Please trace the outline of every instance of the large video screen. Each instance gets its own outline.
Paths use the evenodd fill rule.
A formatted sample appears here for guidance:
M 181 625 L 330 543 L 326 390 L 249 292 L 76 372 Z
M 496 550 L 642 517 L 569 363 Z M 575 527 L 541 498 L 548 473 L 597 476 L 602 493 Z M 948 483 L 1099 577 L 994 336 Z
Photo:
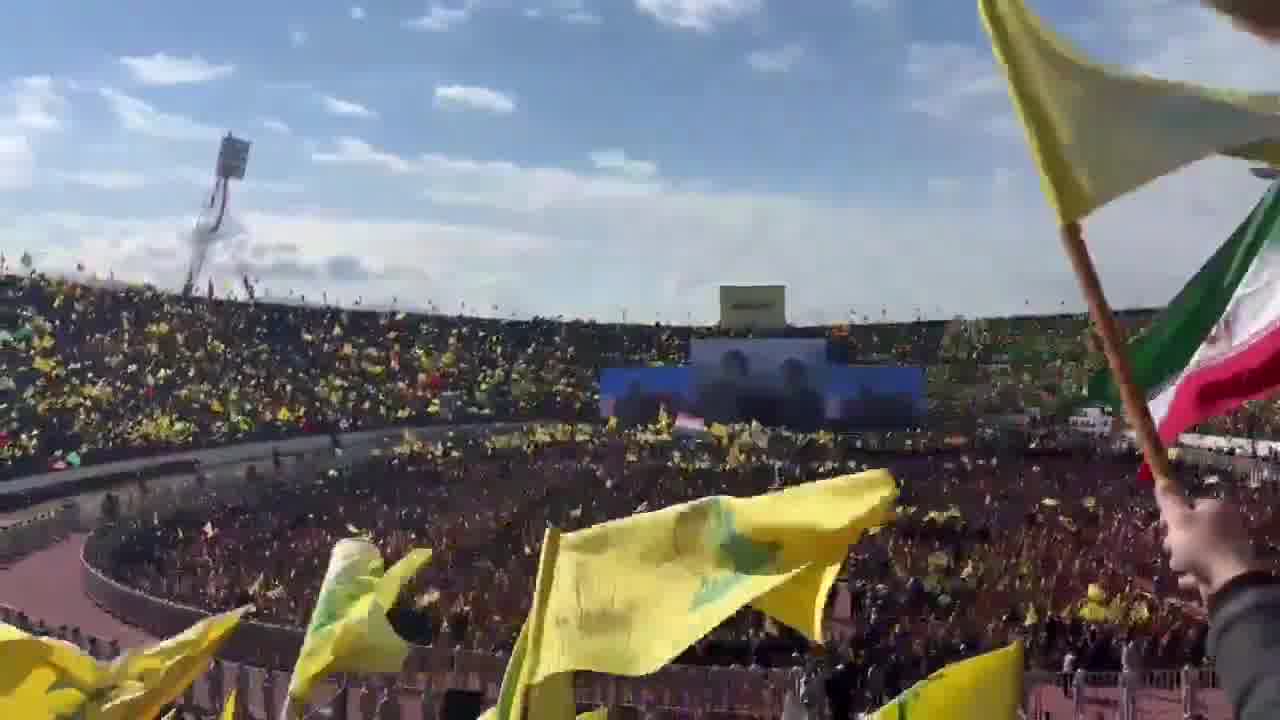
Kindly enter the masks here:
M 908 366 L 830 366 L 827 371 L 824 389 L 825 417 L 831 424 L 850 429 L 886 429 L 923 425 L 926 409 L 926 381 L 924 368 Z
M 602 417 L 616 417 L 623 426 L 652 423 L 664 405 L 672 416 L 682 412 L 708 422 L 733 423 L 755 420 L 767 426 L 809 431 L 825 427 L 840 429 L 894 429 L 922 425 L 925 411 L 925 373 L 921 367 L 830 365 L 825 339 L 710 339 L 692 341 L 689 367 L 613 368 L 602 371 L 600 405 Z
M 616 417 L 619 423 L 625 426 L 645 425 L 653 423 L 657 419 L 660 407 L 665 406 L 670 414 L 674 415 L 680 412 L 689 412 L 693 404 L 694 374 L 690 367 L 638 367 L 634 368 L 609 368 L 602 371 L 600 381 L 600 402 L 601 416 L 605 418 Z
M 709 422 L 729 423 L 756 420 L 766 425 L 791 427 L 800 430 L 815 429 L 823 425 L 825 417 L 823 394 L 827 374 L 826 343 L 825 339 L 708 339 L 692 341 L 691 360 L 695 381 L 694 413 Z

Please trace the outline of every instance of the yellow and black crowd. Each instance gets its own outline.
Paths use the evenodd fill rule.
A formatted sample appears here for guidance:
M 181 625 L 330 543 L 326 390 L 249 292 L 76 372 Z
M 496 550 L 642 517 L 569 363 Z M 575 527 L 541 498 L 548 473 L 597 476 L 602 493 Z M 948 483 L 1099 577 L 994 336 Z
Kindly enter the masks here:
M 252 602 L 266 620 L 305 625 L 335 540 L 367 534 L 391 560 L 413 547 L 431 547 L 436 556 L 392 614 L 398 630 L 416 642 L 508 652 L 525 617 L 541 531 L 550 524 L 567 530 L 712 494 L 746 495 L 868 467 L 888 467 L 903 485 L 898 521 L 855 545 L 832 605 L 829 692 L 838 711 L 874 705 L 949 662 L 1025 638 L 1033 664 L 1056 671 L 1068 653 L 1087 669 L 1110 670 L 1138 663 L 1164 669 L 1205 663 L 1204 619 L 1168 594 L 1170 580 L 1158 570 L 1156 514 L 1147 491 L 1134 483 L 1135 459 L 1073 449 L 980 442 L 972 435 L 961 448 L 940 440 L 984 415 L 1038 410 L 1044 423 L 1062 419 L 1095 363 L 1087 322 L 1079 316 L 887 324 L 868 322 L 787 331 L 793 336 L 828 336 L 838 362 L 922 364 L 927 369 L 930 421 L 941 428 L 907 452 L 874 451 L 857 437 L 735 426 L 694 438 L 672 433 L 669 417 L 652 427 L 624 428 L 598 421 L 598 378 L 602 367 L 683 364 L 692 338 L 718 334 L 715 329 L 418 315 L 177 297 L 147 287 L 103 288 L 35 274 L 3 277 L 0 287 L 0 474 L 14 476 L 170 450 L 466 418 L 546 421 L 535 429 L 426 442 L 408 435 L 401 447 L 305 483 L 265 474 L 266 502 L 215 505 L 136 526 L 111 562 L 118 579 L 151 593 L 218 610 Z M 691 649 L 680 662 L 772 667 L 796 664 L 808 653 L 802 637 L 743 612 Z M 1207 478 L 1206 491 L 1228 490 L 1247 502 L 1259 537 L 1280 543 L 1271 485 L 1223 476 Z M 1280 427 L 1275 404 L 1256 403 L 1213 428 L 1269 437 Z M 1125 320 L 1136 327 L 1150 318 L 1139 312 Z

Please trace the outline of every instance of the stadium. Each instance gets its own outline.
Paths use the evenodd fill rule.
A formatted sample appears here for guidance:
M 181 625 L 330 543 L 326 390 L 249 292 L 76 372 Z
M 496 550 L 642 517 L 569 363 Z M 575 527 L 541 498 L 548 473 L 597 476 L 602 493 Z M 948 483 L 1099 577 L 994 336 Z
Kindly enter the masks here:
M 7 544 L 31 543 L 40 522 L 55 524 L 33 556 L 11 555 L 14 581 L 49 553 L 72 557 L 71 581 L 91 600 L 103 626 L 24 603 L 17 581 L 0 598 L 31 627 L 82 638 L 124 622 L 139 637 L 166 637 L 209 614 L 252 603 L 257 613 L 222 652 L 230 683 L 251 682 L 243 696 L 255 709 L 281 707 L 281 697 L 263 700 L 261 670 L 288 671 L 324 576 L 326 550 L 345 536 L 368 536 L 391 562 L 415 547 L 432 548 L 436 558 L 412 580 L 388 615 L 399 634 L 415 644 L 401 692 L 408 713 L 430 696 L 431 711 L 462 718 L 491 704 L 529 603 L 543 527 L 572 530 L 713 495 L 754 496 L 833 475 L 887 467 L 903 486 L 896 523 L 854 545 L 828 603 L 823 656 L 793 630 L 744 608 L 680 655 L 668 671 L 629 682 L 588 674 L 578 678 L 580 703 L 643 711 L 760 716 L 780 711 L 799 676 L 821 676 L 838 718 L 874 708 L 942 666 L 1024 637 L 1031 669 L 1058 671 L 1068 650 L 1081 653 L 1092 703 L 1117 703 L 1122 657 L 1140 653 L 1154 689 L 1137 694 L 1137 704 L 1182 703 L 1181 667 L 1206 668 L 1202 619 L 1165 595 L 1174 579 L 1160 569 L 1154 507 L 1133 484 L 1138 460 L 1132 445 L 1065 421 L 1083 415 L 1062 399 L 1096 367 L 1085 317 L 1067 316 L 801 328 L 692 328 L 494 320 L 208 300 L 146 288 L 103 289 L 34 273 L 5 278 L 6 364 L 14 369 L 6 426 L 41 430 L 5 435 L 5 473 L 12 478 L 42 476 L 96 500 L 72 525 L 60 502 L 35 485 L 5 497 L 7 505 L 47 516 L 6 527 Z M 837 396 L 847 387 L 842 372 L 910 394 L 914 413 L 879 414 L 887 423 L 841 422 L 846 403 L 834 403 L 818 429 L 796 430 L 744 416 L 703 419 L 696 392 L 704 354 L 712 374 L 728 346 L 762 367 L 801 357 Z M 1181 458 L 1203 481 L 1247 500 L 1259 528 L 1271 528 L 1269 461 L 1253 454 L 1184 448 Z M 1218 423 L 1248 423 L 1251 438 L 1264 438 L 1275 419 L 1275 404 L 1261 401 Z M 1061 712 L 1070 703 L 1053 677 L 1029 688 L 1030 703 Z M 654 401 L 611 399 L 610 388 L 637 385 Z M 1204 689 L 1195 703 L 1218 702 L 1210 671 L 1196 671 Z M 616 412 L 624 405 L 653 408 L 622 423 Z M 1196 429 L 1205 436 L 1241 434 L 1221 424 Z M 1151 312 L 1124 315 L 1132 330 L 1151 320 Z M 783 417 L 759 398 L 740 407 Z
M 405 125 L 390 120 L 385 149 L 338 131 L 335 124 L 384 121 L 374 109 L 303 83 L 256 78 L 255 111 L 316 104 L 335 125 L 300 128 L 261 114 L 273 166 L 305 157 L 341 182 L 286 207 L 306 223 L 237 209 L 231 189 L 245 180 L 252 143 L 99 83 L 94 96 L 125 133 L 172 142 L 221 142 L 211 187 L 174 248 L 148 237 L 142 222 L 24 211 L 8 229 L 36 236 L 15 267 L 0 259 L 0 718 L 602 720 L 612 717 L 819 720 L 1182 720 L 1268 717 L 1279 704 L 1273 624 L 1280 615 L 1280 464 L 1280 131 L 1273 98 L 1168 82 L 1086 61 L 1019 0 L 978 0 L 998 68 L 904 105 L 934 122 L 1007 86 L 1015 116 L 973 123 L 1002 138 L 1020 122 L 1086 313 L 1071 312 L 1036 251 L 991 221 L 1027 199 L 1003 166 L 988 191 L 931 175 L 923 190 L 849 193 L 899 207 L 901 238 L 872 238 L 876 214 L 815 192 L 756 193 L 750 157 L 725 185 L 665 173 L 617 148 L 589 152 L 590 173 L 546 165 L 522 130 L 492 134 L 462 112 L 537 124 L 524 99 L 478 85 L 436 84 L 430 118 L 442 142 L 520 142 L 528 165 L 435 153 L 403 156 Z M 1107 205 L 1211 154 L 1247 159 L 1270 188 L 1168 304 L 1113 311 L 1094 260 L 1117 256 L 1087 242 L 1082 222 Z M 49 139 L 88 80 L 29 76 L 0 97 L 0 188 L 19 206 L 57 186 L 125 192 L 204 177 L 186 168 L 144 175 L 47 169 Z M 892 266 L 916 288 L 891 297 L 945 301 L 927 285 L 968 275 L 1005 309 L 1011 294 L 1041 283 L 1025 312 L 964 315 L 885 305 L 831 324 L 831 299 L 892 293 L 895 278 L 860 296 L 847 290 Z M 363 170 L 420 184 L 398 207 L 430 206 L 413 221 L 331 224 Z M 711 40 L 714 27 L 764 16 L 764 3 L 633 2 L 630 17 Z M 120 57 L 118 71 L 140 88 L 209 88 L 243 69 L 160 53 Z M 465 2 L 399 21 L 399 30 L 438 38 L 481 17 L 516 19 L 507 3 Z M 540 307 L 618 311 L 621 323 L 499 312 L 524 281 L 542 282 Z M 529 2 L 518 19 L 589 31 L 607 23 L 587 2 Z M 910 42 L 905 74 L 912 81 L 965 64 L 967 47 Z M 798 44 L 746 53 L 750 73 L 778 76 L 821 58 Z M 114 260 L 146 264 L 103 279 L 71 253 L 130 248 Z M 682 161 L 714 165 L 723 140 L 681 130 Z M 149 147 L 94 141 L 75 154 L 153 162 Z M 1255 36 L 1275 39 L 1260 10 L 1212 2 Z M 263 64 L 296 71 L 312 36 L 288 18 L 290 57 Z M 614 291 L 646 292 L 655 323 L 633 323 Z M 695 324 L 692 296 L 718 287 L 719 319 Z M 726 109 L 773 136 L 821 133 Z M 387 211 L 404 187 L 369 183 L 364 200 Z M 270 294 L 256 271 L 307 284 L 307 293 Z M 999 246 L 1025 275 L 985 279 Z M 441 311 L 419 286 L 439 279 L 459 312 Z M 958 218 L 987 239 L 935 242 Z M 789 282 L 721 284 L 775 266 Z M 1138 285 L 1157 273 L 1145 257 L 1122 277 Z M 735 245 L 699 247 L 700 234 L 728 229 Z M 300 183 L 256 181 L 262 193 L 302 192 Z M 356 57 L 396 45 L 384 32 L 375 46 L 342 47 Z M 809 237 L 783 250 L 773 224 Z M 296 227 L 315 229 L 318 250 L 287 236 Z M 222 97 L 212 90 L 188 107 L 213 112 Z M 383 20 L 352 6 L 343 22 Z M 717 74 L 721 101 L 742 90 Z M 345 250 L 383 243 L 368 261 Z M 885 3 L 857 3 L 853 12 L 889 12 Z M 364 303 L 361 290 L 389 295 L 389 304 Z M 360 229 L 335 242 L 332 227 Z

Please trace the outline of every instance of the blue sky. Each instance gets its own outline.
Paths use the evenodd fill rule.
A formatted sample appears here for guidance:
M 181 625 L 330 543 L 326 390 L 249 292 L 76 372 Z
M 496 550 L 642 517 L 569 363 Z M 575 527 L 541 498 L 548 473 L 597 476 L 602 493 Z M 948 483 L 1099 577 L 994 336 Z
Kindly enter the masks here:
M 888 308 L 891 317 L 1047 311 L 1081 306 L 971 2 L 913 0 L 457 0 L 442 3 L 224 2 L 201 6 L 142 0 L 127 5 L 48 0 L 7 18 L 0 33 L 0 246 L 11 258 L 29 250 L 45 270 L 88 269 L 174 287 L 187 263 L 190 220 L 210 181 L 218 137 L 228 129 L 254 141 L 248 179 L 232 189 L 233 230 L 217 238 L 208 266 L 220 291 L 248 272 L 270 293 L 459 308 L 504 314 L 713 321 L 719 283 L 785 281 L 792 322 L 829 321 Z M 1236 163 L 1211 160 L 1107 209 L 1088 228 L 1115 303 L 1161 303 L 1194 270 L 1263 190 Z M 1272 89 L 1280 57 L 1186 0 L 1032 0 L 1049 22 L 1100 58 L 1167 76 L 1252 89 Z

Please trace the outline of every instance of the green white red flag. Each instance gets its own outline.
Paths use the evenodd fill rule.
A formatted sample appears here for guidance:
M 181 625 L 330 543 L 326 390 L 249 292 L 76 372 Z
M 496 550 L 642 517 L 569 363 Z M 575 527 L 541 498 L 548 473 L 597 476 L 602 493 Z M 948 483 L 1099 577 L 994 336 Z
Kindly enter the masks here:
M 1146 332 L 1129 343 L 1128 351 L 1133 365 L 1135 382 L 1146 392 L 1151 413 L 1164 443 L 1173 444 L 1181 433 L 1215 416 L 1228 413 L 1248 401 L 1264 397 L 1280 386 L 1280 184 L 1273 186 L 1235 232 L 1187 284 Z M 1120 408 L 1119 391 L 1110 372 L 1103 370 L 1090 381 L 1089 397 Z

